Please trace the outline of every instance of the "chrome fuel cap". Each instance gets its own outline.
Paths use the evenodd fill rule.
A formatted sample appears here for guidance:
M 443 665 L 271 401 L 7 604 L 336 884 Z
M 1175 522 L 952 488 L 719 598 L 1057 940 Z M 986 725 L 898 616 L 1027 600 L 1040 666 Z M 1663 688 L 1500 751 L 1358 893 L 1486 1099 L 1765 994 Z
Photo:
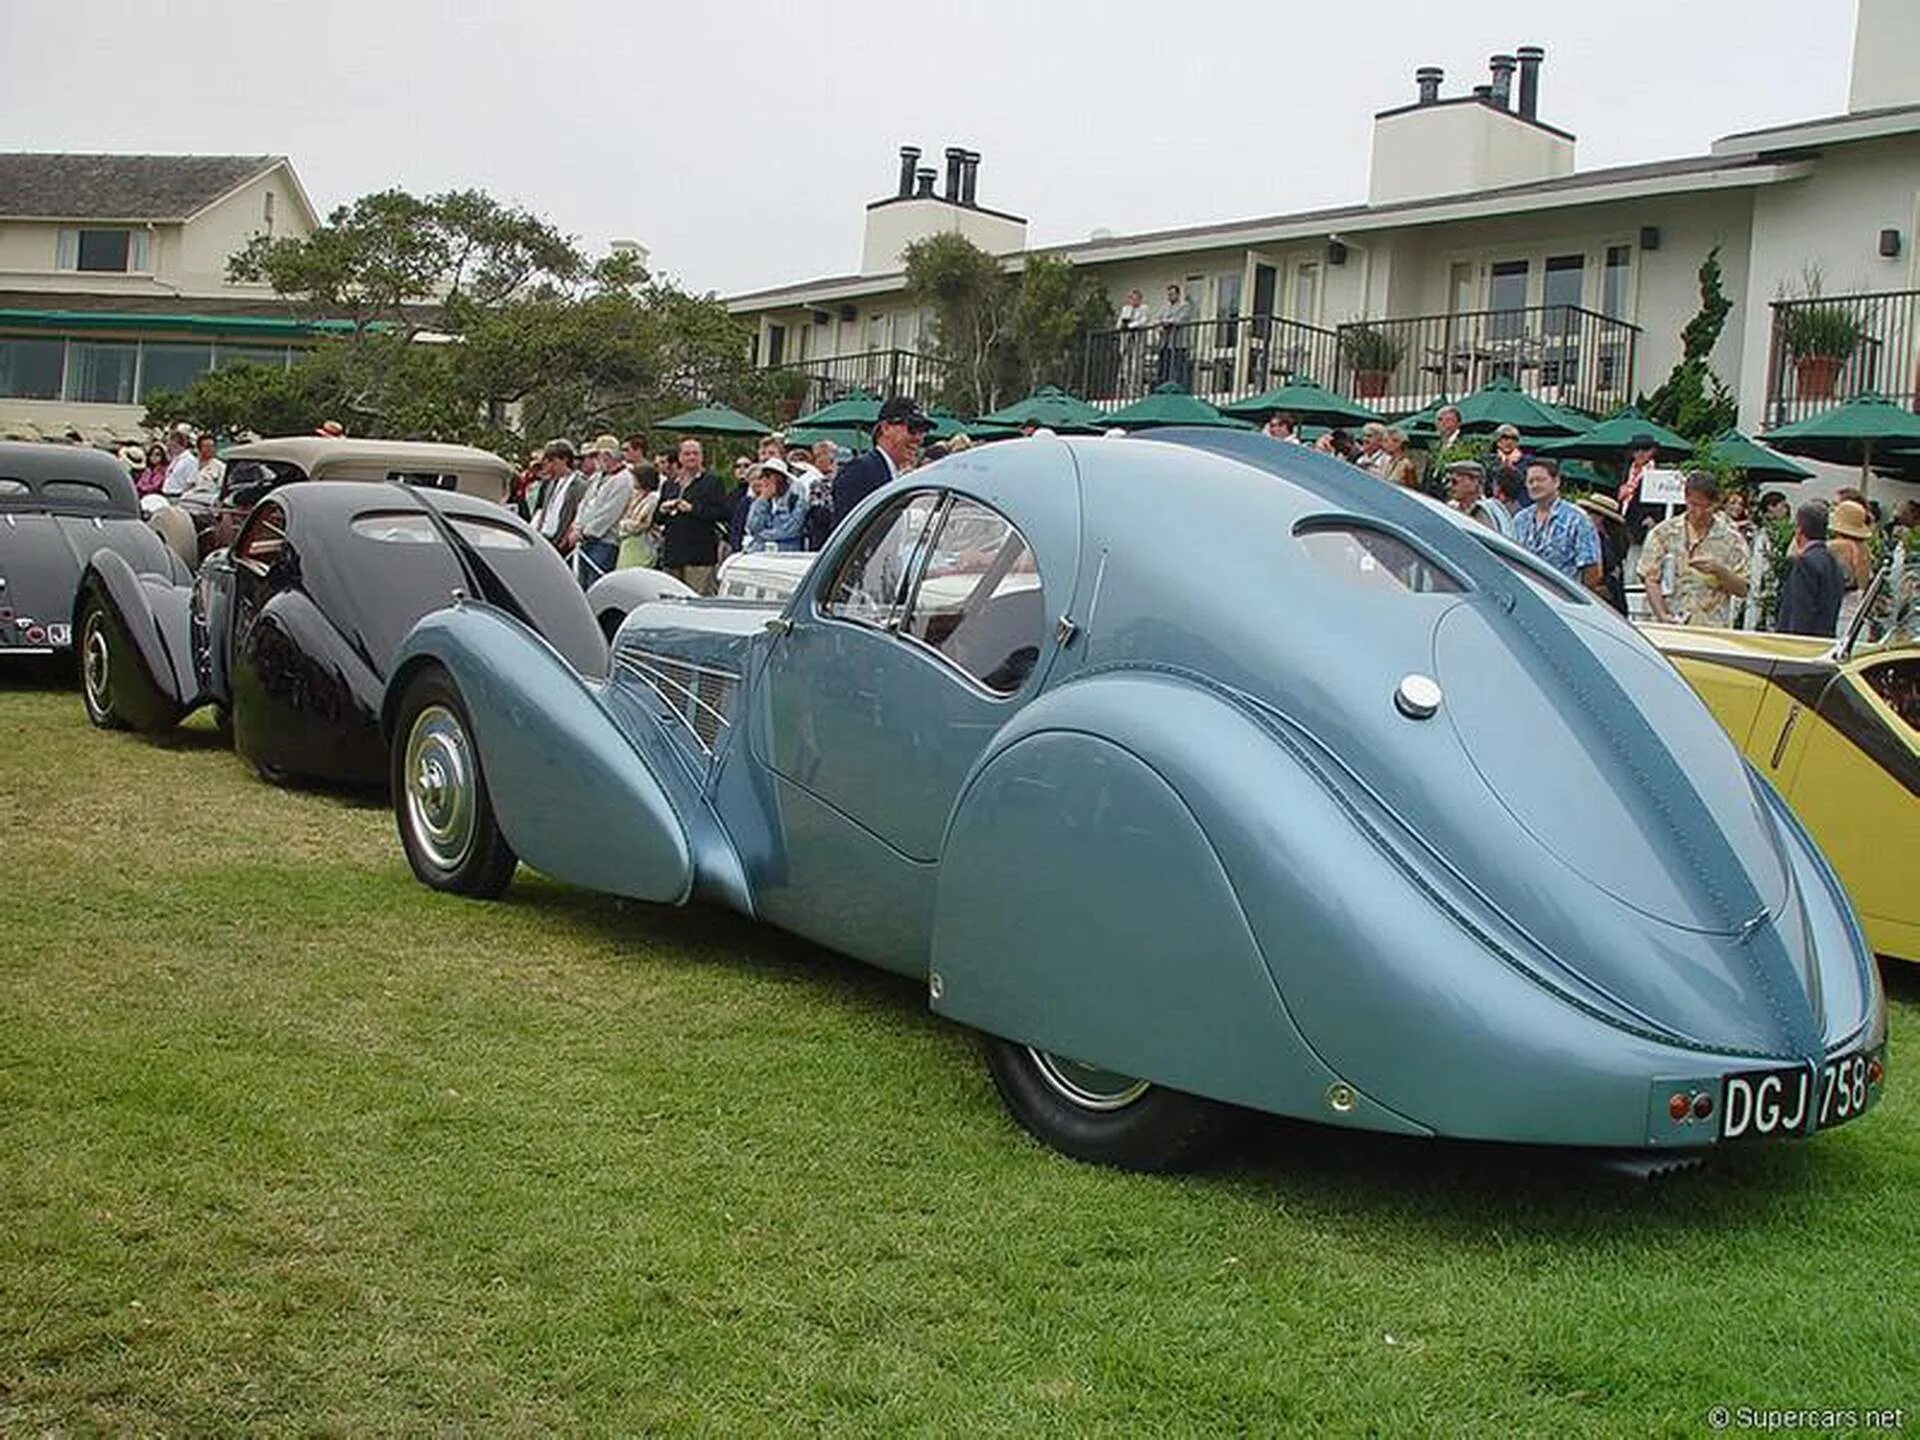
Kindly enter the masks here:
M 1401 714 L 1411 719 L 1428 719 L 1435 714 L 1442 703 L 1443 693 L 1437 681 L 1428 676 L 1416 673 L 1407 675 L 1399 682 L 1394 694 L 1394 704 Z

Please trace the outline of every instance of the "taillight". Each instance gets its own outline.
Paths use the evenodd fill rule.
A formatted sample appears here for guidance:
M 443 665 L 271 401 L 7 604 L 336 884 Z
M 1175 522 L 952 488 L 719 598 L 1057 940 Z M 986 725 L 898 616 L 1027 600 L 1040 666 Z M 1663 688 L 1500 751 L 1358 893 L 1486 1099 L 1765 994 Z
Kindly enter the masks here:
M 47 634 L 42 626 L 34 625 L 26 630 L 26 638 L 29 643 L 37 645 L 44 643 Z
M 1675 1093 L 1669 1099 L 1669 1111 L 1670 1119 L 1677 1123 L 1684 1121 L 1689 1117 L 1692 1109 L 1692 1099 L 1685 1093 Z
M 1879 1058 L 1871 1058 L 1868 1065 L 1868 1082 L 1873 1085 L 1880 1085 L 1884 1078 L 1884 1066 Z

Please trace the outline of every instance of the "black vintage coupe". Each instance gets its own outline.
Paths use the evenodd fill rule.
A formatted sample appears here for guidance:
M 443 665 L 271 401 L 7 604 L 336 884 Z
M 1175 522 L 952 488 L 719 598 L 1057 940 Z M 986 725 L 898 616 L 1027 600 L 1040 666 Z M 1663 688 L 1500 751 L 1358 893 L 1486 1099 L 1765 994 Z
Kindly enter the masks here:
M 117 458 L 82 446 L 0 442 L 0 661 L 18 656 L 62 654 L 72 646 L 71 620 L 78 584 L 90 556 L 104 548 L 120 556 L 130 569 L 150 571 L 172 582 L 185 579 L 187 571 L 143 520 L 128 470 Z
M 143 573 L 116 550 L 99 550 L 89 560 L 72 613 L 87 715 L 96 726 L 164 733 L 199 706 L 214 705 L 230 723 L 235 749 L 266 779 L 300 778 L 343 784 L 384 785 L 387 761 L 378 718 L 388 664 L 415 621 L 464 593 L 514 612 L 584 674 L 604 674 L 607 646 L 571 572 L 554 550 L 511 512 L 487 500 L 399 483 L 344 483 L 280 487 L 252 508 L 230 546 L 209 555 L 191 584 L 167 573 Z

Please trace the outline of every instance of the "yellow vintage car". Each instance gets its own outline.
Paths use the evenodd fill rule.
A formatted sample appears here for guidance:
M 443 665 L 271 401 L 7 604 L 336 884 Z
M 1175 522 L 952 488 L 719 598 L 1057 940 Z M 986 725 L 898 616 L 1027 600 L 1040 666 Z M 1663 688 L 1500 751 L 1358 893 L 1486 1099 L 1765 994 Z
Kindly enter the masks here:
M 1882 955 L 1920 964 L 1920 648 L 1909 622 L 1867 624 L 1865 616 L 1890 613 L 1888 604 L 1875 605 L 1884 575 L 1850 635 L 1840 642 L 1767 633 L 1647 625 L 1643 630 L 1702 697 L 1755 767 L 1776 786 L 1833 864 L 1852 899 L 1873 950 Z M 1900 591 L 1910 590 L 1914 571 L 1909 567 Z M 1868 639 L 1868 632 L 1885 628 L 1886 638 Z

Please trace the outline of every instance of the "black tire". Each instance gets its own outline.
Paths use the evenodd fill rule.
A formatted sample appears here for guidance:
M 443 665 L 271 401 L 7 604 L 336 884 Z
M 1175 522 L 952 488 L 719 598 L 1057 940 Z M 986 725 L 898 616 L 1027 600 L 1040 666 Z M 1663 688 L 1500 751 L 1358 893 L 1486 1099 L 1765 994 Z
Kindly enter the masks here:
M 397 827 L 409 863 L 418 880 L 434 889 L 476 898 L 496 898 L 507 888 L 518 860 L 498 824 L 473 737 L 472 724 L 456 685 L 444 669 L 431 665 L 414 674 L 404 691 L 391 741 L 389 776 Z
M 82 608 L 75 651 L 83 703 L 89 721 L 98 728 L 113 730 L 126 729 L 126 722 L 115 706 L 112 687 L 114 648 L 119 642 L 115 637 L 114 626 L 105 606 L 98 598 L 88 597 Z
M 999 1095 L 1018 1123 L 1036 1138 L 1073 1158 L 1135 1171 L 1158 1172 L 1192 1169 L 1216 1155 L 1237 1127 L 1239 1113 L 1226 1105 L 1084 1067 L 1028 1046 L 990 1037 L 986 1039 L 988 1067 Z

